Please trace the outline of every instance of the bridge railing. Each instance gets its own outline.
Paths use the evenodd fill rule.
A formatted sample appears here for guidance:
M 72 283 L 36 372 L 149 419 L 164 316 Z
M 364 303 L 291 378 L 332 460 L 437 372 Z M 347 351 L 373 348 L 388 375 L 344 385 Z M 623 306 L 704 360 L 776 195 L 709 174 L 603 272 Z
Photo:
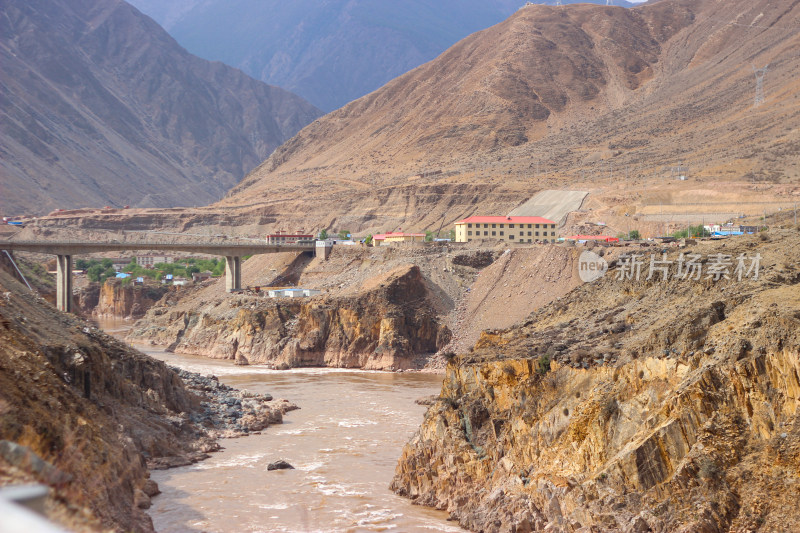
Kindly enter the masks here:
M 228 240 L 220 241 L 195 241 L 191 242 L 181 241 L 131 241 L 114 239 L 105 241 L 76 240 L 72 239 L 46 240 L 0 240 L 0 247 L 5 246 L 11 247 L 18 246 L 76 246 L 101 247 L 106 245 L 115 246 L 161 246 L 165 247 L 172 246 L 186 246 L 230 248 L 242 247 L 263 248 L 286 247 L 286 248 L 313 247 L 315 243 L 268 243 L 264 241 L 232 242 Z

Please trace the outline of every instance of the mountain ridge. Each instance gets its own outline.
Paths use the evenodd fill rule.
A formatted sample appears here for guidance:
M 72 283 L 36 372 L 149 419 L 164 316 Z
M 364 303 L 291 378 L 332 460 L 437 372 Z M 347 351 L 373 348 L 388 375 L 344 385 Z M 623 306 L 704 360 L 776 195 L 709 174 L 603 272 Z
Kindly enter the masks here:
M 232 68 L 192 57 L 152 21 L 122 1 L 82 2 L 6 1 L 1 20 L 3 38 L 0 46 L 6 79 L 2 89 L 0 144 L 3 180 L 0 207 L 4 212 L 40 214 L 56 208 L 103 204 L 163 207 L 201 205 L 218 198 L 272 150 L 321 113 L 297 96 L 257 81 Z
M 151 0 L 132 0 L 133 4 L 159 22 L 186 48 L 199 56 L 236 66 L 256 78 L 288 89 L 304 97 L 326 111 L 332 111 L 380 87 L 394 78 L 434 58 L 463 37 L 502 21 L 525 3 L 511 0 L 443 0 L 433 3 L 417 0 L 399 3 L 364 0 L 339 0 L 323 3 L 299 0 L 288 4 L 271 0 L 231 0 L 189 1 L 173 5 Z M 235 26 L 236 32 L 227 31 Z

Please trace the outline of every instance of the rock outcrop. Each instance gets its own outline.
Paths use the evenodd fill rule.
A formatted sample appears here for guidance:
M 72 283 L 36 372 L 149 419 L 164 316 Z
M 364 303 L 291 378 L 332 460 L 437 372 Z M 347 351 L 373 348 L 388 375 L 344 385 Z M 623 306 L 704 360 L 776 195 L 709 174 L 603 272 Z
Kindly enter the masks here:
M 649 279 L 614 279 L 615 262 L 605 278 L 582 286 L 530 316 L 526 322 L 508 330 L 486 332 L 471 352 L 451 358 L 440 397 L 429 410 L 421 427 L 403 451 L 391 488 L 420 504 L 447 510 L 465 527 L 475 531 L 787 531 L 800 529 L 800 508 L 796 505 L 800 481 L 800 274 L 797 268 L 800 233 L 793 230 L 713 244 L 700 244 L 683 252 L 702 254 L 706 270 L 721 256 L 732 261 L 727 279 Z M 740 278 L 734 271 L 739 255 L 761 256 L 759 275 Z
M 92 312 L 93 316 L 106 317 L 131 318 L 139 318 L 168 292 L 169 287 L 165 286 L 141 285 L 126 284 L 116 279 L 107 279 L 100 289 L 99 296 L 96 306 Z
M 242 363 L 268 363 L 280 368 L 308 366 L 323 366 L 374 369 L 407 369 L 419 366 L 418 356 L 435 352 L 450 340 L 449 330 L 441 324 L 429 300 L 429 293 L 419 267 L 406 264 L 372 280 L 353 295 L 271 299 L 242 295 L 224 298 L 207 311 L 170 311 L 168 298 L 153 307 L 142 322 L 137 325 L 131 335 L 132 339 L 147 339 L 154 344 L 169 345 L 171 350 L 180 353 L 201 353 L 215 358 L 234 359 Z

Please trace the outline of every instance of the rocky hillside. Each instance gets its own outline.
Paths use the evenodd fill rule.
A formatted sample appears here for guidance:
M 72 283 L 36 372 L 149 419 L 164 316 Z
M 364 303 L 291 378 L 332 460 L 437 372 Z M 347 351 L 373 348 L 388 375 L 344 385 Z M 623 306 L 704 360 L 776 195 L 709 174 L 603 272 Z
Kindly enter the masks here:
M 240 435 L 282 420 L 282 413 L 293 406 L 267 397 L 247 397 L 208 378 L 186 374 L 187 386 L 175 371 L 99 331 L 86 322 L 57 311 L 0 268 L 0 485 L 42 483 L 52 488 L 46 504 L 47 518 L 72 531 L 153 531 L 152 522 L 144 511 L 159 488 L 149 479 L 148 468 L 190 464 L 206 456 L 206 452 L 218 449 L 214 436 L 230 434 Z M 243 405 L 237 413 L 231 413 L 230 402 Z
M 42 214 L 57 208 L 112 205 L 160 207 L 201 205 L 217 199 L 283 142 L 321 114 L 315 107 L 289 92 L 255 81 L 238 70 L 191 56 L 149 18 L 121 0 L 92 2 L 5 0 L 0 18 L 0 59 L 3 64 L 4 82 L 0 91 L 0 150 L 2 154 L 0 208 L 4 214 Z
M 261 296 L 244 296 L 228 297 L 189 311 L 174 310 L 176 294 L 164 299 L 149 311 L 145 320 L 137 324 L 129 338 L 146 339 L 155 344 L 168 344 L 170 350 L 180 353 L 205 354 L 211 357 L 233 359 L 240 363 L 267 363 L 276 368 L 315 366 L 393 370 L 422 367 L 426 359 L 417 362 L 418 357 L 435 352 L 450 340 L 449 330 L 440 324 L 420 269 L 413 265 L 405 265 L 370 280 L 356 292 L 347 296 L 268 299 Z
M 574 248 L 543 245 L 517 250 L 488 246 L 419 245 L 392 247 L 335 246 L 328 260 L 287 253 L 252 257 L 243 264 L 243 286 L 261 286 L 262 293 L 226 294 L 221 280 L 204 286 L 173 291 L 152 307 L 134 328 L 130 339 L 166 346 L 176 351 L 276 366 L 323 366 L 368 368 L 392 370 L 441 365 L 440 357 L 430 357 L 436 352 L 451 351 L 474 344 L 483 328 L 507 328 L 536 309 L 569 292 L 579 282 L 575 263 L 579 252 Z M 319 290 L 322 294 L 309 298 L 265 298 L 266 286 L 293 286 Z M 608 249 L 608 259 L 620 252 Z
M 508 330 L 486 332 L 471 351 L 452 357 L 440 397 L 428 411 L 422 426 L 404 450 L 391 487 L 420 504 L 446 509 L 465 527 L 475 531 L 790 531 L 800 528 L 796 496 L 800 486 L 800 315 L 799 231 L 795 228 L 719 243 L 703 243 L 666 251 L 670 278 L 664 281 L 660 270 L 649 281 L 650 251 L 645 252 L 640 278 L 615 275 L 632 264 L 630 256 L 611 262 L 609 272 L 597 281 L 583 285 Z M 686 260 L 696 253 L 703 270 L 698 280 L 676 278 L 681 253 Z M 654 259 L 665 260 L 658 249 Z M 744 270 L 736 270 L 742 257 Z
M 235 10 L 226 0 L 201 1 L 177 15 L 162 2 L 134 0 L 133 4 L 159 21 L 179 43 L 198 56 L 236 66 L 255 78 L 284 88 L 302 96 L 325 111 L 332 111 L 380 87 L 392 79 L 432 59 L 463 37 L 503 20 L 519 6 L 507 0 L 446 0 L 433 3 L 415 0 L 402 3 L 342 0 L 321 3 L 313 0 L 300 0 L 289 3 L 274 0 L 237 2 Z
M 800 112 L 797 96 L 800 62 L 795 52 L 799 44 L 800 7 L 793 3 L 696 0 L 664 0 L 628 9 L 593 5 L 527 6 L 502 23 L 467 37 L 433 60 L 306 127 L 243 180 L 219 206 L 229 217 L 239 212 L 242 219 L 274 219 L 282 227 L 346 227 L 358 232 L 400 227 L 433 230 L 476 212 L 507 213 L 542 188 L 605 188 L 616 194 L 644 195 L 679 163 L 690 167 L 696 194 L 726 189 L 726 181 L 797 182 Z M 764 82 L 765 102 L 754 109 L 755 82 L 752 65 L 770 67 Z

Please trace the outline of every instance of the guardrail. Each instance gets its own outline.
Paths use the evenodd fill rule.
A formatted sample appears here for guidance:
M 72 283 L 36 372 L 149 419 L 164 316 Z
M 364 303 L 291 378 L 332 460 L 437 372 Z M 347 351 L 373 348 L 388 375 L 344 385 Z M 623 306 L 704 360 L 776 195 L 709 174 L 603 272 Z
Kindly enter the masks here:
M 129 241 L 112 239 L 108 241 L 65 240 L 29 240 L 0 240 L 0 250 L 38 251 L 44 253 L 52 253 L 60 255 L 71 255 L 77 253 L 90 253 L 117 250 L 164 250 L 187 251 L 199 253 L 208 253 L 212 255 L 234 255 L 238 252 L 242 255 L 286 251 L 311 251 L 315 249 L 315 243 L 274 244 L 263 242 L 204 241 L 200 242 L 174 241 Z
M 2 531 L 12 533 L 26 533 L 30 532 L 45 533 L 67 533 L 62 529 L 56 526 L 44 518 L 44 505 L 49 492 L 48 487 L 43 485 L 17 485 L 0 488 L 0 516 L 2 516 Z

